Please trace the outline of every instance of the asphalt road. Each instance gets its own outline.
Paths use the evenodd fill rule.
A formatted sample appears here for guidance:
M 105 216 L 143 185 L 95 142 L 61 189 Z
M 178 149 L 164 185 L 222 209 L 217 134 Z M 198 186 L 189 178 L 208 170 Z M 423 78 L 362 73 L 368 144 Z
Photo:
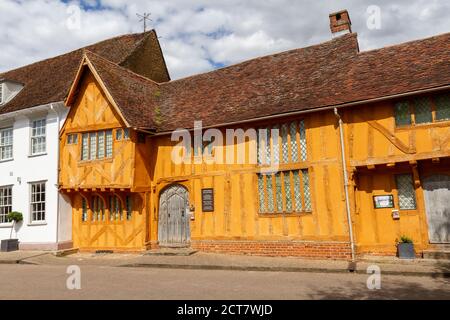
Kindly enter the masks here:
M 286 300 L 297 299 L 450 299 L 450 279 L 403 276 L 381 276 L 381 290 L 368 290 L 366 284 L 368 275 L 357 274 L 303 273 L 189 270 L 108 267 L 104 266 L 81 266 L 81 290 L 67 290 L 67 266 L 31 265 L 0 265 L 0 299 L 19 299 L 23 300 L 34 299 L 86 299 L 91 300 L 114 299 L 177 299 L 184 300 L 223 299 L 227 300 L 238 299 Z

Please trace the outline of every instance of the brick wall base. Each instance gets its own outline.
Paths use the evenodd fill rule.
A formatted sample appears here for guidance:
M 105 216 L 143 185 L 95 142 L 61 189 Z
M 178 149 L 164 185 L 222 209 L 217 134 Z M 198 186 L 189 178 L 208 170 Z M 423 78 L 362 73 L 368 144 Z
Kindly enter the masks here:
M 233 254 L 242 254 L 263 256 L 286 257 L 297 257 L 313 259 L 326 259 L 347 260 L 351 260 L 351 249 L 349 243 L 335 242 L 313 242 L 291 241 L 253 241 L 219 240 L 203 240 L 199 241 L 192 241 L 191 246 L 193 249 L 205 252 L 209 252 Z

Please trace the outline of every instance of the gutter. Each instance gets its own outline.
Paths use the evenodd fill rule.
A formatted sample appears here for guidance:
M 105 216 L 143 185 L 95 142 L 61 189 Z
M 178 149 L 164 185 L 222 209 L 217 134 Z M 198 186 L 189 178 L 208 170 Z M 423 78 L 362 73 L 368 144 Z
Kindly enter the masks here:
M 317 108 L 298 111 L 289 112 L 275 115 L 260 117 L 253 118 L 246 120 L 230 122 L 207 126 L 204 126 L 203 129 L 217 128 L 236 125 L 241 124 L 251 123 L 256 121 L 260 121 L 276 119 L 285 117 L 289 116 L 293 116 L 312 113 L 316 112 L 333 110 L 336 108 L 341 108 L 361 105 L 385 101 L 400 98 L 410 97 L 410 96 L 427 93 L 431 93 L 439 91 L 450 90 L 450 85 L 442 86 L 419 90 L 398 94 L 385 96 L 377 98 L 363 100 L 352 102 L 329 106 Z M 153 133 L 153 136 L 157 136 L 170 135 L 176 130 L 166 131 L 157 133 Z M 194 128 L 185 129 L 189 131 L 194 131 Z M 145 132 L 145 129 L 138 129 L 136 130 Z
M 338 121 L 339 130 L 340 136 L 341 154 L 342 158 L 343 173 L 344 181 L 345 196 L 346 208 L 347 217 L 349 230 L 349 235 L 351 248 L 351 252 L 352 262 L 355 262 L 355 245 L 353 231 L 351 215 L 350 201 L 349 197 L 349 193 L 348 189 L 350 185 L 348 181 L 348 176 L 346 160 L 345 149 L 344 135 L 343 128 L 343 121 L 341 117 L 338 112 L 338 108 L 334 108 L 334 113 Z

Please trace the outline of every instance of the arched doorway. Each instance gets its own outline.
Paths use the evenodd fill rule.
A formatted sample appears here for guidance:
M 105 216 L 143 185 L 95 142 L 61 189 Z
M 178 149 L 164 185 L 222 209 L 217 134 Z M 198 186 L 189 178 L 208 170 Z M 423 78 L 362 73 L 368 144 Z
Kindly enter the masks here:
M 450 243 L 450 175 L 434 175 L 424 179 L 423 184 L 429 233 L 429 238 L 431 243 Z
M 162 191 L 160 195 L 159 212 L 158 234 L 159 246 L 177 247 L 190 245 L 190 230 L 189 207 L 189 194 L 187 189 L 180 185 L 171 185 Z

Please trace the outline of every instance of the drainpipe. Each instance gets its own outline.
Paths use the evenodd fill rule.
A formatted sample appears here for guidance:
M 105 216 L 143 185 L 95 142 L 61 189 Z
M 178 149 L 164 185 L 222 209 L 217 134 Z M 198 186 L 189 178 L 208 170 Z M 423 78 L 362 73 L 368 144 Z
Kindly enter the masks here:
M 56 186 L 58 186 L 59 180 L 59 173 L 60 153 L 60 143 L 59 139 L 60 121 L 60 115 L 53 104 L 51 104 L 50 107 L 52 111 L 56 114 L 57 118 L 57 128 L 58 132 L 57 137 L 58 137 L 57 150 L 57 167 L 56 165 L 57 175 L 56 174 L 57 181 Z M 57 209 L 56 213 L 57 215 L 56 236 L 56 250 L 58 250 L 59 238 L 59 234 L 60 214 L 60 201 L 59 196 L 60 198 L 59 192 L 59 188 L 56 189 L 58 189 L 57 200 Z
M 345 149 L 344 137 L 343 128 L 343 121 L 341 117 L 338 112 L 338 108 L 334 108 L 334 114 L 338 120 L 340 135 L 341 152 L 343 169 L 344 183 L 345 195 L 346 207 L 347 217 L 349 229 L 349 233 L 351 249 L 352 262 L 356 261 L 355 260 L 355 246 L 353 233 L 350 204 L 349 193 L 348 189 L 350 185 L 348 181 L 348 176 L 346 160 Z

